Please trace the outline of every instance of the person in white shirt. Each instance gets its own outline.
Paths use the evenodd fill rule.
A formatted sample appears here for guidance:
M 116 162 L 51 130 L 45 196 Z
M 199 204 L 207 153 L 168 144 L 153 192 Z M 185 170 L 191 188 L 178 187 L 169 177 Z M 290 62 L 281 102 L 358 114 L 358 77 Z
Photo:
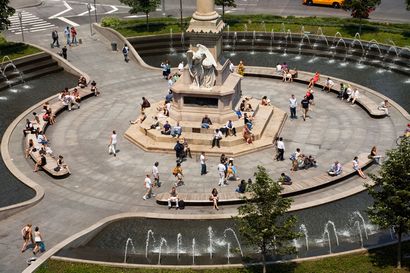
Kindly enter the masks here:
M 341 174 L 342 170 L 342 165 L 337 161 L 335 161 L 333 165 L 330 168 L 328 172 L 329 175 L 332 176 L 336 176 L 340 174 Z
M 276 160 L 279 161 L 279 160 L 282 161 L 284 160 L 285 145 L 284 144 L 283 139 L 281 136 L 277 142 L 277 153 Z
M 206 161 L 207 160 L 205 156 L 205 152 L 201 152 L 200 158 L 201 170 L 201 175 L 205 175 L 207 174 L 207 170 Z
M 220 140 L 221 140 L 223 136 L 222 132 L 218 129 L 216 129 L 213 137 L 212 144 L 212 149 L 216 144 L 219 149 L 220 147 Z
M 359 91 L 356 89 L 354 89 L 351 93 L 347 100 L 348 103 L 351 99 L 352 100 L 352 104 L 354 104 L 354 103 L 359 96 Z
M 296 111 L 297 105 L 297 101 L 294 95 L 295 94 L 292 94 L 290 99 L 289 100 L 290 114 L 290 118 L 293 119 L 297 119 Z
M 181 61 L 178 66 L 178 70 L 180 74 L 182 74 L 184 69 L 184 65 L 183 61 Z
M 154 180 L 154 185 L 152 186 L 155 186 L 160 187 L 159 170 L 158 171 L 159 162 L 155 162 L 152 168 L 152 176 Z
M 229 66 L 229 69 L 232 74 L 235 70 L 235 67 L 233 63 L 231 62 Z
M 226 184 L 225 181 L 225 174 L 226 168 L 225 166 L 222 162 L 218 164 L 217 168 L 219 176 L 219 180 L 218 185 L 221 186 Z
M 350 85 L 349 84 L 346 90 L 346 96 L 349 98 L 353 92 L 353 91 Z M 342 96 L 342 102 L 344 98 Z
M 144 182 L 144 186 L 146 190 L 146 192 L 143 197 L 144 201 L 145 200 L 151 197 L 152 191 L 152 182 L 150 178 L 150 176 L 151 175 L 147 174 L 145 179 Z
M 389 115 L 388 107 L 390 107 L 388 100 L 385 100 L 383 101 L 379 104 L 378 109 L 385 112 L 386 115 Z
M 116 151 L 117 139 L 117 135 L 115 130 L 114 129 L 110 138 L 108 153 L 109 151 L 109 154 L 113 154 L 115 158 L 116 156 Z
M 327 78 L 325 85 L 323 87 L 322 91 L 326 91 L 326 88 L 328 93 L 330 92 L 332 87 L 334 86 L 334 82 L 329 78 Z
M 282 65 L 279 63 L 277 63 L 276 68 L 276 73 L 278 74 L 282 74 Z

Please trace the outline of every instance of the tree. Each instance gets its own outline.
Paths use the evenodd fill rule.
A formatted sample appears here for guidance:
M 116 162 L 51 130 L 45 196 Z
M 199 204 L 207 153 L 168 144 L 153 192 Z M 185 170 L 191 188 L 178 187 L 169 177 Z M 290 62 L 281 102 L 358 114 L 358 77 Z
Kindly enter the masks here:
M 295 231 L 296 216 L 285 216 L 285 214 L 290 207 L 292 200 L 289 198 L 284 198 L 280 195 L 281 189 L 280 185 L 271 179 L 263 166 L 258 166 L 258 170 L 255 175 L 256 176 L 255 183 L 250 186 L 253 193 L 252 197 L 245 199 L 245 204 L 238 208 L 239 215 L 234 218 L 238 225 L 240 233 L 249 244 L 257 246 L 262 256 L 263 266 L 263 272 L 266 273 L 266 259 L 268 254 L 280 255 L 296 253 L 296 248 L 289 242 L 301 235 Z
M 401 247 L 402 235 L 408 233 L 410 229 L 410 157 L 410 137 L 406 137 L 398 147 L 387 152 L 387 157 L 377 174 L 368 174 L 375 182 L 374 186 L 367 185 L 370 194 L 374 200 L 374 204 L 368 208 L 369 219 L 374 223 L 384 229 L 388 229 L 393 227 L 398 239 L 397 252 L 397 268 L 401 268 L 401 256 L 402 258 Z
M 370 13 L 375 10 L 375 9 L 381 2 L 381 0 L 347 0 L 343 3 L 342 7 L 344 10 L 351 11 L 351 16 L 355 18 L 359 18 L 359 33 L 361 33 L 362 25 L 362 19 L 364 19 L 368 18 Z
M 8 7 L 9 1 L 10 0 L 0 0 L 0 31 L 7 29 L 8 25 L 9 27 L 11 23 L 8 18 L 8 17 L 13 15 L 15 13 L 15 9 L 9 6 Z
M 215 0 L 215 4 L 219 6 L 222 6 L 222 18 L 224 17 L 225 9 L 225 7 L 236 7 L 236 5 L 235 0 Z
M 410 10 L 410 0 L 406 0 L 406 9 L 409 10 Z
M 132 14 L 138 14 L 136 13 L 141 12 L 145 13 L 146 17 L 146 21 L 147 31 L 149 30 L 149 23 L 148 21 L 149 13 L 155 11 L 156 9 L 160 4 L 161 0 L 121 0 L 119 1 L 131 7 L 131 10 L 128 12 Z

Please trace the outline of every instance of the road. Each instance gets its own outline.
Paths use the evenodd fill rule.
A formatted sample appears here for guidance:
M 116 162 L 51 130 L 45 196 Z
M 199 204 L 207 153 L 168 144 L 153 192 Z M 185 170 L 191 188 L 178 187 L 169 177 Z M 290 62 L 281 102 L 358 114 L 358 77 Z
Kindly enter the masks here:
M 75 26 L 88 24 L 90 20 L 95 20 L 94 15 L 96 9 L 98 20 L 106 16 L 114 16 L 122 18 L 144 17 L 144 14 L 131 15 L 128 13 L 129 7 L 121 3 L 117 0 L 90 0 L 91 17 L 89 15 L 87 5 L 90 1 L 82 0 L 46 0 L 42 1 L 38 0 L 12 0 L 11 4 L 17 7 L 24 6 L 30 6 L 31 3 L 42 3 L 38 6 L 18 9 L 22 14 L 23 32 L 35 33 L 46 31 L 51 32 L 51 29 L 63 27 L 67 25 L 73 25 Z M 273 15 L 290 16 L 326 16 L 349 17 L 349 13 L 339 9 L 334 9 L 330 7 L 312 6 L 306 6 L 301 4 L 301 0 L 236 0 L 237 8 L 227 8 L 226 12 L 232 14 L 249 14 L 268 13 Z M 406 11 L 404 0 L 383 0 L 381 4 L 372 15 L 370 19 L 379 21 L 409 23 L 410 21 L 410 11 Z M 170 16 L 179 16 L 180 10 L 180 4 L 179 0 L 166 0 L 164 6 L 158 7 L 157 11 L 149 15 L 153 17 Z M 21 35 L 21 30 L 18 15 L 16 14 L 11 18 L 12 24 L 7 35 Z M 183 6 L 183 16 L 191 16 L 196 6 L 196 0 L 182 0 Z M 221 12 L 221 8 L 217 7 L 218 11 Z

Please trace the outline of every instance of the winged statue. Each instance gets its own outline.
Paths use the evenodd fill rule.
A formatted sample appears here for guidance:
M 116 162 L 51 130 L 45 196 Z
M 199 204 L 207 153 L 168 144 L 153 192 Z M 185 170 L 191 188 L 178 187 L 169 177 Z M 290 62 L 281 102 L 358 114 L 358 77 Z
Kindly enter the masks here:
M 197 87 L 207 88 L 211 88 L 215 85 L 215 81 L 216 77 L 215 71 L 217 64 L 212 54 L 206 46 L 200 44 L 196 44 L 196 50 L 191 49 L 187 52 L 187 56 L 189 71 L 190 74 L 193 79 L 193 84 Z

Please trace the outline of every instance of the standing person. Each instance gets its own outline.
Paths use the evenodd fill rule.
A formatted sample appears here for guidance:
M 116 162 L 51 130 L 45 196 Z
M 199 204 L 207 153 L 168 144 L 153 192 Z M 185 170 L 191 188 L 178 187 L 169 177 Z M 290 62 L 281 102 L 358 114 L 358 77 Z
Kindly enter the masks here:
M 238 66 L 237 71 L 238 69 L 238 74 L 242 76 L 244 76 L 245 71 L 245 67 L 242 60 L 241 60 Z
M 36 255 L 40 250 L 45 249 L 42 247 L 43 243 L 43 239 L 41 234 L 39 230 L 39 227 L 35 227 L 34 236 L 34 238 L 35 246 L 33 250 L 33 254 Z
M 145 179 L 144 182 L 144 186 L 146 190 L 146 191 L 143 197 L 143 200 L 145 200 L 151 197 L 152 193 L 152 182 L 150 178 L 150 176 L 151 175 L 147 174 Z
M 278 153 L 275 160 L 280 161 L 278 160 L 283 161 L 284 159 L 285 146 L 283 140 L 283 139 L 281 136 L 277 142 L 277 147 Z
M 77 47 L 78 43 L 77 38 L 76 39 L 77 35 L 77 32 L 74 26 L 72 26 L 70 31 L 72 40 L 71 43 L 76 45 Z
M 291 119 L 297 119 L 296 111 L 297 105 L 297 99 L 296 99 L 294 94 L 292 94 L 290 99 L 289 100 L 290 116 Z
M 225 164 L 221 161 L 218 165 L 217 170 L 218 170 L 219 178 L 218 186 L 224 186 L 225 184 L 225 176 L 226 168 Z
M 159 175 L 159 169 L 158 171 L 159 162 L 155 162 L 152 168 L 152 176 L 154 180 L 154 185 L 152 186 L 160 187 L 161 185 Z
M 309 101 L 307 97 L 308 96 L 304 96 L 304 98 L 301 102 L 301 107 L 303 120 L 305 121 L 309 110 Z
M 113 154 L 115 158 L 116 156 L 116 151 L 117 139 L 117 135 L 115 130 L 114 129 L 110 138 L 109 147 L 109 154 Z
M 63 57 L 63 58 L 67 60 L 67 48 L 65 45 L 62 49 L 61 53 Z
M 55 47 L 60 47 L 59 43 L 59 39 L 57 30 L 53 30 L 52 32 L 52 36 L 51 34 L 53 40 L 52 45 L 52 47 L 57 46 Z
M 129 49 L 127 45 L 125 43 L 122 49 L 122 52 L 124 57 L 124 61 L 127 62 L 129 62 L 128 56 L 129 52 Z
M 206 164 L 207 158 L 205 156 L 205 152 L 201 152 L 200 158 L 201 170 L 201 175 L 206 175 L 207 173 L 207 168 Z
M 70 45 L 69 46 L 71 45 L 70 32 L 71 34 L 70 29 L 68 25 L 64 30 L 64 34 L 66 39 L 66 45 Z
M 24 252 L 27 248 L 30 242 L 33 243 L 34 243 L 34 241 L 32 235 L 32 226 L 31 224 L 27 224 L 22 228 L 21 232 L 23 239 L 24 242 L 22 248 L 21 247 L 21 252 Z

